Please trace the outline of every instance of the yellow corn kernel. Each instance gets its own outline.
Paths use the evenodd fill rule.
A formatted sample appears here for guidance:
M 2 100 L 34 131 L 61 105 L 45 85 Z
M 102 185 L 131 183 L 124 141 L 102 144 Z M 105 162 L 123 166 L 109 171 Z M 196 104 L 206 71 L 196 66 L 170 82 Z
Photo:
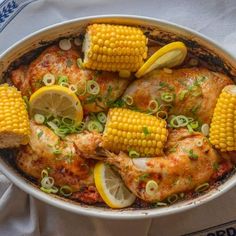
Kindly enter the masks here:
M 136 27 L 125 26 L 121 25 L 99 24 L 95 24 L 88 26 L 85 36 L 85 39 L 83 45 L 84 56 L 85 54 L 83 66 L 90 69 L 112 71 L 121 71 L 120 76 L 123 77 L 129 77 L 129 72 L 136 72 L 143 64 L 147 56 L 147 47 L 146 45 L 147 41 L 146 37 L 140 29 Z
M 117 153 L 120 151 L 127 151 L 134 150 L 142 156 L 156 156 L 161 154 L 165 143 L 167 139 L 168 134 L 165 121 L 161 119 L 154 116 L 138 112 L 123 108 L 114 108 L 109 110 L 107 121 L 103 136 L 103 140 L 102 145 L 104 148 Z M 119 125 L 112 125 L 117 123 L 119 121 Z M 111 141 L 111 137 L 113 137 L 113 141 Z
M 236 151 L 236 125 L 235 127 L 236 119 L 236 111 L 235 113 L 236 105 L 236 85 L 229 85 L 224 88 L 221 93 L 218 99 L 214 112 L 212 120 L 210 127 L 210 141 L 214 146 L 222 151 L 222 152 L 227 151 Z
M 0 124 L 0 148 L 5 148 L 16 147 L 22 144 L 27 144 L 29 138 L 30 130 L 28 115 L 25 103 L 21 96 L 21 94 L 15 87 L 11 87 L 6 84 L 2 84 L 4 85 L 0 85 Z

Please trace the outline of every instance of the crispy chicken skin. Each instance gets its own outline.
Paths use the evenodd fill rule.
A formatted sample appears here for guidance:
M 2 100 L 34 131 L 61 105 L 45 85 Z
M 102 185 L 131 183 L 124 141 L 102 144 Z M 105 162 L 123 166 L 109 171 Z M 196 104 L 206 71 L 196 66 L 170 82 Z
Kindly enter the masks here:
M 77 149 L 84 152 L 84 156 L 88 150 L 87 154 L 90 155 L 94 153 L 100 136 L 99 134 L 88 133 L 81 134 L 73 135 L 73 137 L 68 136 L 68 140 L 60 140 L 48 127 L 41 125 L 37 125 L 31 121 L 31 135 L 29 144 L 21 149 L 17 157 L 16 163 L 19 168 L 28 175 L 34 177 L 39 181 L 41 177 L 41 172 L 43 169 L 50 168 L 49 175 L 53 177 L 55 181 L 55 185 L 58 186 L 69 185 L 73 190 L 72 198 L 88 203 L 102 202 L 101 198 L 96 189 L 94 184 L 93 171 L 95 161 L 91 159 L 86 159 L 82 158 L 77 151 Z M 87 144 L 86 149 L 82 143 L 84 139 L 90 140 Z M 55 154 L 55 150 L 60 150 L 61 154 Z M 80 139 L 82 142 L 80 147 Z
M 196 118 L 203 123 L 210 123 L 216 103 L 218 97 L 221 91 L 225 86 L 233 83 L 228 77 L 222 74 L 210 71 L 204 68 L 188 68 L 184 69 L 177 69 L 169 73 L 164 70 L 154 70 L 142 78 L 132 83 L 127 89 L 124 94 L 124 96 L 130 95 L 133 99 L 133 106 L 141 110 L 148 110 L 148 107 L 150 100 L 157 99 L 163 110 L 169 107 L 169 114 L 179 115 L 180 114 Z M 170 93 L 174 95 L 174 99 L 173 102 L 163 102 L 161 97 L 163 93 Z M 171 105 L 171 109 L 169 105 Z
M 105 72 L 101 72 L 81 69 L 77 64 L 77 59 L 82 56 L 77 49 L 73 48 L 67 51 L 61 50 L 58 46 L 54 45 L 47 48 L 33 61 L 27 66 L 21 66 L 12 72 L 10 77 L 14 85 L 21 91 L 23 95 L 29 95 L 44 85 L 43 82 L 43 76 L 47 73 L 53 73 L 57 79 L 60 76 L 67 76 L 69 84 L 77 85 L 80 100 L 81 100 L 84 110 L 88 112 L 97 112 L 106 109 L 110 103 L 111 103 L 121 96 L 128 85 L 129 79 L 120 78 L 117 73 Z M 99 84 L 100 90 L 99 94 L 95 96 L 86 92 L 86 80 L 95 80 Z
M 219 157 L 215 150 L 211 146 L 205 137 L 200 133 L 190 134 L 186 129 L 182 129 L 178 130 L 174 130 L 170 132 L 165 149 L 165 156 L 150 158 L 131 158 L 124 153 L 117 155 L 108 152 L 108 157 L 107 162 L 115 166 L 122 177 L 127 187 L 138 197 L 148 202 L 152 202 L 161 201 L 173 194 L 189 191 L 204 183 L 209 181 L 213 176 L 216 171 L 213 166 L 220 161 Z M 158 190 L 156 194 L 152 196 L 147 194 L 145 190 L 146 182 L 150 180 L 155 180 L 158 184 Z M 203 146 L 199 147 L 200 143 Z

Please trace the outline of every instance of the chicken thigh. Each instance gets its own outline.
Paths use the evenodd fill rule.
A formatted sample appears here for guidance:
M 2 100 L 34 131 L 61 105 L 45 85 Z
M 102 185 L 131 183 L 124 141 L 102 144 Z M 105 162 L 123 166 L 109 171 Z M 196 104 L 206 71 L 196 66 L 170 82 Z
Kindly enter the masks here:
M 41 171 L 44 169 L 49 169 L 49 175 L 54 178 L 56 186 L 68 185 L 72 188 L 73 192 L 72 198 L 78 199 L 90 203 L 100 202 L 102 201 L 95 187 L 93 173 L 95 161 L 91 159 L 83 159 L 80 155 L 81 152 L 88 155 L 94 154 L 96 148 L 99 143 L 100 135 L 96 133 L 86 133 L 74 135 L 70 138 L 70 134 L 67 140 L 60 140 L 48 127 L 41 125 L 37 125 L 33 122 L 31 122 L 31 131 L 30 144 L 21 149 L 17 157 L 16 163 L 19 168 L 28 175 L 33 177 L 40 181 L 41 175 Z M 84 140 L 86 140 L 86 147 L 84 144 Z M 79 150 L 79 153 L 76 151 Z
M 152 100 L 156 100 L 159 105 L 159 110 L 163 110 L 168 111 L 169 115 L 184 115 L 195 118 L 202 123 L 210 123 L 217 100 L 218 97 L 225 86 L 233 83 L 228 77 L 222 74 L 210 71 L 204 68 L 188 68 L 184 69 L 178 69 L 170 71 L 168 70 L 154 70 L 142 78 L 135 81 L 128 87 L 124 94 L 124 97 L 128 96 L 133 98 L 133 108 L 143 111 L 148 111 L 150 102 Z
M 216 171 L 215 167 L 220 161 L 218 154 L 216 152 L 211 146 L 206 138 L 200 133 L 190 134 L 186 129 L 181 129 L 179 130 L 172 130 L 169 135 L 165 150 L 165 155 L 163 156 L 150 158 L 146 157 L 136 158 L 130 158 L 129 156 L 122 152 L 118 155 L 108 152 L 107 153 L 108 158 L 106 161 L 116 167 L 127 187 L 138 197 L 147 202 L 152 202 L 161 201 L 172 195 L 192 190 L 198 186 L 210 180 Z M 149 180 L 153 180 L 157 183 L 158 188 L 155 194 L 149 195 L 145 188 Z
M 10 78 L 15 86 L 21 91 L 23 95 L 29 95 L 44 85 L 43 82 L 43 76 L 48 73 L 54 74 L 57 83 L 57 81 L 60 76 L 66 76 L 68 79 L 68 83 L 77 86 L 78 90 L 77 93 L 82 103 L 85 112 L 98 112 L 107 109 L 111 103 L 121 96 L 128 85 L 129 79 L 119 77 L 118 73 L 94 71 L 82 69 L 77 63 L 77 59 L 82 57 L 77 49 L 73 48 L 67 51 L 63 51 L 57 46 L 50 46 L 41 53 L 35 60 L 31 62 L 29 66 L 21 66 L 10 74 Z M 95 81 L 99 86 L 99 93 L 94 95 L 89 93 L 86 87 L 89 80 Z

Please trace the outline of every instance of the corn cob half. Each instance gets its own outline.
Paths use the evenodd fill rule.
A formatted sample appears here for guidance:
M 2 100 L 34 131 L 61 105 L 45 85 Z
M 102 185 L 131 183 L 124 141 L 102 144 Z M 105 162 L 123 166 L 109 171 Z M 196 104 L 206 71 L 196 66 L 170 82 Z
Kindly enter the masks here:
M 210 142 L 217 148 L 224 152 L 225 151 L 236 151 L 236 85 L 227 85 L 222 91 L 222 92 L 219 97 L 214 111 L 213 117 L 210 128 Z
M 109 110 L 106 126 L 104 131 L 103 138 L 102 146 L 106 149 L 117 153 L 120 151 L 130 151 L 132 150 L 139 153 L 141 157 L 142 156 L 155 156 L 161 154 L 165 143 L 167 139 L 167 133 L 166 124 L 165 120 L 163 120 L 154 116 L 130 110 L 122 108 L 114 108 Z
M 147 56 L 147 38 L 139 28 L 119 25 L 101 24 L 95 24 L 88 26 L 83 44 L 84 60 L 83 64 L 85 68 L 97 70 L 112 71 L 121 71 L 126 70 L 131 72 L 135 72 L 141 67 L 144 62 L 144 60 Z
M 5 148 L 16 147 L 22 144 L 27 144 L 29 138 L 30 128 L 26 106 L 24 101 L 21 96 L 21 94 L 16 88 L 8 86 L 7 84 L 0 85 L 0 148 Z

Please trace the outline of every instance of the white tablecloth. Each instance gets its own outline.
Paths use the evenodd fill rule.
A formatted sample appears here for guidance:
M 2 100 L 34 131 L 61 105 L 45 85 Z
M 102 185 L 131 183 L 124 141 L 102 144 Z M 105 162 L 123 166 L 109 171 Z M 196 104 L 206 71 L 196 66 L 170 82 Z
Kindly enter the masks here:
M 0 174 L 0 235 L 9 236 L 67 236 L 80 235 L 91 236 L 96 235 L 101 236 L 114 235 L 157 236 L 181 235 L 198 232 L 190 235 L 206 235 L 210 236 L 217 235 L 231 236 L 236 235 L 236 189 L 233 189 L 223 196 L 209 203 L 189 211 L 171 216 L 158 218 L 154 219 L 121 221 L 99 219 L 77 215 L 58 209 L 43 203 L 31 197 L 20 190 L 7 180 L 4 176 Z M 122 14 L 134 14 L 154 17 L 171 21 L 194 29 L 216 40 L 227 49 L 236 55 L 236 0 L 190 0 L 142 0 L 33 0 L 0 0 L 0 53 L 29 33 L 51 24 L 78 17 L 99 14 L 109 14 L 113 13 Z M 199 232 L 204 229 L 205 231 Z

